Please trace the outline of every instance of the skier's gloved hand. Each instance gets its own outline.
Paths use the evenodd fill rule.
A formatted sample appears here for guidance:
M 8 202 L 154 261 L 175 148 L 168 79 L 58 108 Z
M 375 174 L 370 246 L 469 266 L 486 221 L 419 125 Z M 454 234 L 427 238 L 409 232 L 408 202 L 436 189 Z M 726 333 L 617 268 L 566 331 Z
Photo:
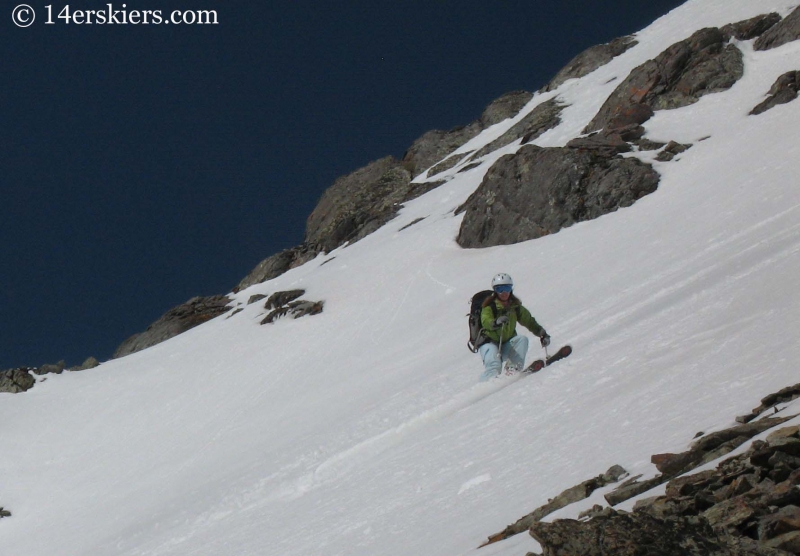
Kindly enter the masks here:
M 509 317 L 505 315 L 498 317 L 495 321 L 495 326 L 497 327 L 501 327 L 509 322 Z
M 545 332 L 543 332 L 542 337 L 541 335 L 540 340 L 542 347 L 546 347 L 550 345 L 550 336 Z

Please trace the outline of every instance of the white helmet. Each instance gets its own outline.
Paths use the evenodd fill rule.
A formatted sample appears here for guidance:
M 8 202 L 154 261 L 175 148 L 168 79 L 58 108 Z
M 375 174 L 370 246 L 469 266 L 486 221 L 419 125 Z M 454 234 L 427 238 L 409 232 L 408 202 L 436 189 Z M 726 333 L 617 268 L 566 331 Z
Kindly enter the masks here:
M 504 285 L 513 286 L 513 281 L 510 275 L 504 273 L 496 274 L 492 280 L 492 290 L 497 286 Z

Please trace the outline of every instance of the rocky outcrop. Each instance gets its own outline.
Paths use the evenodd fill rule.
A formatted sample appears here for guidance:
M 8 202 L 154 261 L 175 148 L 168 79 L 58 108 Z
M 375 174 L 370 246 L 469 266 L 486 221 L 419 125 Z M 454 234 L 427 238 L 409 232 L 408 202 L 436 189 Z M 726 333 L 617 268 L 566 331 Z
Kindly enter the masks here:
M 641 124 L 656 110 L 677 108 L 694 103 L 703 95 L 728 89 L 743 75 L 742 52 L 732 44 L 728 44 L 724 34 L 718 28 L 707 28 L 698 31 L 689 38 L 673 45 L 655 58 L 634 69 L 609 97 L 598 113 L 585 129 L 585 133 L 604 129 L 614 129 L 629 125 L 633 122 Z
M 773 409 L 777 410 L 777 404 L 790 402 L 800 397 L 800 383 L 782 389 L 777 392 L 768 395 L 761 399 L 759 406 L 755 408 L 748 414 L 736 417 L 736 421 L 740 423 L 748 423 L 766 411 Z
M 482 547 L 526 530 L 540 543 L 544 556 L 605 555 L 654 555 L 777 556 L 800 553 L 800 425 L 780 426 L 798 415 L 765 418 L 708 434 L 698 433 L 690 450 L 679 454 L 659 454 L 651 458 L 662 474 L 647 480 L 635 476 L 604 496 L 613 505 L 666 483 L 665 494 L 638 500 L 630 513 L 596 505 L 580 514 L 578 520 L 564 519 L 548 523 L 541 520 L 552 512 L 589 497 L 595 489 L 620 481 L 627 473 L 619 466 L 613 466 L 607 473 L 568 489 L 497 534 L 492 535 Z M 795 385 L 765 397 L 755 413 L 800 397 L 800 385 Z M 745 451 L 726 459 L 722 458 L 755 436 L 772 431 L 764 440 L 754 440 Z M 691 473 L 696 467 L 722 459 L 715 469 Z
M 33 387 L 36 381 L 31 372 L 35 370 L 27 367 L 16 368 L 0 371 L 0 393 L 4 392 L 9 393 L 18 393 L 26 391 Z
M 134 335 L 120 345 L 114 353 L 113 358 L 119 358 L 142 350 L 167 340 L 227 312 L 230 308 L 226 306 L 232 301 L 227 296 L 213 296 L 211 297 L 195 297 L 183 304 L 170 310 L 155 322 L 149 326 L 145 332 Z
M 441 160 L 473 138 L 485 129 L 517 114 L 532 98 L 532 93 L 525 91 L 515 91 L 506 94 L 492 102 L 483 112 L 480 118 L 476 121 L 464 126 L 457 127 L 449 131 L 432 130 L 426 133 L 412 144 L 404 155 L 402 160 L 404 165 L 411 173 L 415 177 Z M 429 172 L 429 177 L 445 170 L 438 168 Z M 452 165 L 458 163 L 458 158 Z
M 569 79 L 582 77 L 605 65 L 637 44 L 633 36 L 624 36 L 605 44 L 593 46 L 582 52 L 575 57 L 564 67 L 556 75 L 541 91 L 546 92 L 554 90 Z
M 745 453 L 725 460 L 714 469 L 672 479 L 667 485 L 665 495 L 642 500 L 635 505 L 633 513 L 603 509 L 588 521 L 560 520 L 551 523 L 532 522 L 530 532 L 542 546 L 544 556 L 611 554 L 732 554 L 774 555 L 800 552 L 800 427 L 792 426 L 776 430 L 764 441 L 755 441 Z
M 757 39 L 754 44 L 754 50 L 766 50 L 778 47 L 792 41 L 800 39 L 800 7 L 796 7 L 792 13 L 778 23 L 773 26 Z
M 726 25 L 720 29 L 726 39 L 734 38 L 741 41 L 748 41 L 760 36 L 782 20 L 778 13 L 771 13 L 757 16 L 753 18 L 743 21 Z
M 0 507 L 0 518 L 11 517 L 11 512 L 6 510 L 2 507 Z
M 295 319 L 310 315 L 315 315 L 321 313 L 324 307 L 324 301 L 311 301 L 298 299 L 305 294 L 305 290 L 290 290 L 273 293 L 267 300 L 264 307 L 271 312 L 261 321 L 261 325 L 274 323 L 278 319 L 286 316 L 290 316 Z
M 494 151 L 522 138 L 524 143 L 532 141 L 540 136 L 546 131 L 555 127 L 561 122 L 560 114 L 565 106 L 556 99 L 552 99 L 539 105 L 535 108 L 499 138 L 487 144 L 470 157 L 471 160 L 476 160 Z
M 784 74 L 779 77 L 770 89 L 768 93 L 768 98 L 754 108 L 750 113 L 752 115 L 758 115 L 780 104 L 784 104 L 792 101 L 796 99 L 800 90 L 800 71 L 792 71 Z
M 638 199 L 656 190 L 659 180 L 658 174 L 649 166 L 634 158 L 624 158 L 577 148 L 544 148 L 533 145 L 525 145 L 516 153 L 502 157 L 489 169 L 482 183 L 457 212 L 465 213 L 457 240 L 460 246 L 470 248 L 510 244 L 537 238 L 554 233 L 577 222 L 592 219 L 634 203 Z
M 348 242 L 355 242 L 378 229 L 395 216 L 402 204 L 430 190 L 433 186 L 428 183 L 412 183 L 409 171 L 398 161 L 392 157 L 386 157 L 337 180 L 323 195 L 316 207 L 307 220 L 305 244 L 314 247 L 319 251 L 328 252 Z
M 318 256 L 319 251 L 316 247 L 305 244 L 302 245 L 282 251 L 269 257 L 261 262 L 234 288 L 233 292 L 238 292 L 251 286 L 271 279 L 281 275 L 292 268 L 299 266 Z
M 571 488 L 567 489 L 544 505 L 535 510 L 500 532 L 490 536 L 487 541 L 481 547 L 501 541 L 530 529 L 533 523 L 540 521 L 545 517 L 569 505 L 587 498 L 597 489 L 618 481 L 628 473 L 621 466 L 615 465 L 606 472 Z
M 531 528 L 530 533 L 542 546 L 544 556 L 695 556 L 727 555 L 731 554 L 707 523 L 700 520 L 678 516 L 665 519 L 658 519 L 646 514 L 631 514 L 611 511 L 608 515 L 597 516 L 588 522 L 572 520 L 559 520 L 552 523 L 537 522 Z

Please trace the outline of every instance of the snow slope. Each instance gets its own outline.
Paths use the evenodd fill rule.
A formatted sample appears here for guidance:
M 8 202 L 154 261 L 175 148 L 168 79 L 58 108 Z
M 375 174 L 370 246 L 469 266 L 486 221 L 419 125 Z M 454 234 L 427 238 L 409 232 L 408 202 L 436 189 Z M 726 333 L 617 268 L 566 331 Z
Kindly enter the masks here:
M 410 555 L 523 554 L 538 547 L 526 534 L 478 551 L 480 542 L 565 489 L 618 463 L 633 473 L 652 474 L 651 453 L 683 450 L 697 431 L 724 428 L 766 394 L 796 382 L 800 312 L 800 111 L 795 101 L 753 118 L 746 115 L 780 74 L 799 68 L 800 41 L 758 53 L 745 42 L 745 77 L 729 91 L 707 96 L 693 106 L 658 114 L 646 124 L 649 138 L 694 143 L 677 161 L 654 164 L 663 177 L 658 190 L 629 208 L 534 241 L 482 250 L 462 250 L 454 242 L 461 219 L 452 213 L 473 191 L 494 159 L 519 147 L 517 143 L 489 156 L 481 167 L 461 174 L 453 169 L 446 184 L 407 204 L 397 218 L 367 238 L 234 296 L 245 310 L 231 318 L 221 317 L 155 347 L 89 371 L 51 376 L 24 395 L 0 395 L 0 503 L 15 514 L 0 521 L 0 553 L 18 556 L 306 555 Z M 578 134 L 616 84 L 633 68 L 701 27 L 737 21 L 771 11 L 788 14 L 798 0 L 691 0 L 638 34 L 640 44 L 594 73 L 533 99 L 520 116 L 488 129 L 460 151 L 487 144 L 539 103 L 557 95 L 569 104 L 562 124 L 535 142 L 544 146 L 561 145 Z M 534 377 L 476 384 L 482 363 L 465 349 L 467 299 L 498 271 L 510 272 L 518 284 L 516 291 L 558 344 L 570 342 L 576 350 L 570 358 Z M 323 315 L 259 326 L 264 311 L 260 304 L 245 305 L 249 296 L 300 287 L 326 303 Z

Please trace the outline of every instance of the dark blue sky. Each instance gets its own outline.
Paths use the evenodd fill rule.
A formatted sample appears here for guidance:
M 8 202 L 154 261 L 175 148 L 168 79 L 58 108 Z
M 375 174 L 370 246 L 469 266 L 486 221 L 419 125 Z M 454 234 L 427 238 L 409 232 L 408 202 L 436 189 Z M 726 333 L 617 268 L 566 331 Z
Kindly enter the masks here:
M 386 154 L 398 156 L 428 129 L 447 129 L 474 121 L 490 101 L 513 89 L 537 90 L 580 50 L 641 29 L 682 0 L 618 0 L 603 2 L 532 0 L 462 0 L 322 2 L 318 1 L 125 0 L 126 10 L 216 10 L 219 25 L 78 25 L 55 18 L 67 4 L 71 10 L 107 9 L 107 1 L 56 2 L 23 0 L 38 13 L 32 26 L 18 29 L 11 20 L 16 1 L 3 0 L 0 107 L 0 369 L 65 360 L 73 366 L 90 355 L 106 360 L 121 342 L 191 296 L 227 293 L 264 257 L 302 242 L 306 217 L 334 179 Z M 55 24 L 44 24 L 50 4 Z

